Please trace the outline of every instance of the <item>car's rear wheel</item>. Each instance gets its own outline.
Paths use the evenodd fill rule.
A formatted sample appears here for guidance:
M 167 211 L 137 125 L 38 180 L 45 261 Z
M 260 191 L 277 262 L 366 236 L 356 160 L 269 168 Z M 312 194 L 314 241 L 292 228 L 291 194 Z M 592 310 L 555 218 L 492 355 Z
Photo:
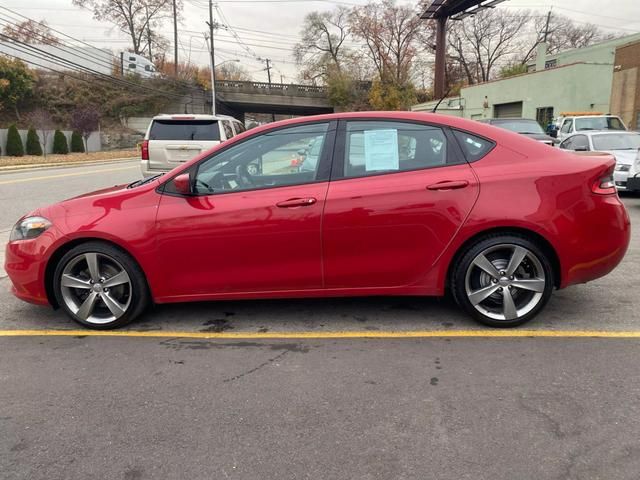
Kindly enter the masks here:
M 520 325 L 532 319 L 544 306 L 551 296 L 554 284 L 552 264 L 545 250 L 524 236 L 512 235 L 490 235 L 479 240 L 467 248 L 457 261 L 451 277 L 451 289 L 457 303 L 479 322 L 494 327 L 512 327 Z
M 99 242 L 89 242 L 75 247 L 65 254 L 56 267 L 54 274 L 54 292 L 58 303 L 73 320 L 87 327 L 97 329 L 108 329 L 120 327 L 134 320 L 145 308 L 149 302 L 149 295 L 145 277 L 137 263 L 126 253 L 111 245 Z

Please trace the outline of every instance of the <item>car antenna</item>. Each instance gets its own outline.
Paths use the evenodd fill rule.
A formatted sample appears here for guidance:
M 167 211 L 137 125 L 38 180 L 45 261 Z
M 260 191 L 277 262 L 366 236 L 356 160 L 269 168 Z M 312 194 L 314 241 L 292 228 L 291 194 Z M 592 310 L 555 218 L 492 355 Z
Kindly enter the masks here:
M 449 87 L 445 93 L 440 99 L 437 103 L 432 110 L 432 113 L 436 113 L 437 108 L 438 108 L 441 103 L 449 94 L 451 90 L 451 87 Z

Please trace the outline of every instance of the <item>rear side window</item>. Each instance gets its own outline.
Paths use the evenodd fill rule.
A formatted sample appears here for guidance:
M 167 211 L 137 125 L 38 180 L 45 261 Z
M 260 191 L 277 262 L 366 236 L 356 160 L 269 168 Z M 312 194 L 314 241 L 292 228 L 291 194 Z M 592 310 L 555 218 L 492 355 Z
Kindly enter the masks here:
M 235 122 L 235 129 L 238 135 L 239 134 L 245 132 L 246 130 L 245 126 L 240 122 Z
M 152 125 L 149 135 L 149 140 L 162 140 L 185 141 L 193 140 L 206 141 L 220 141 L 220 136 L 217 120 L 155 120 Z
M 452 130 L 455 137 L 460 145 L 467 160 L 471 162 L 478 160 L 485 156 L 493 148 L 495 144 L 490 141 L 467 132 Z
M 352 121 L 347 123 L 345 152 L 344 177 L 355 177 L 420 169 L 445 165 L 447 161 L 448 149 L 446 137 L 442 129 L 427 125 L 387 121 Z

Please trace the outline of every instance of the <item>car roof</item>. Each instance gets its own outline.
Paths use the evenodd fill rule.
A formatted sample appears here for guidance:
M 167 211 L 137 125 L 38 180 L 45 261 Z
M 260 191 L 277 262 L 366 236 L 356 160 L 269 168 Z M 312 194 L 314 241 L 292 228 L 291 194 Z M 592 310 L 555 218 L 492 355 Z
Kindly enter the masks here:
M 572 137 L 578 135 L 583 135 L 592 136 L 599 135 L 597 136 L 604 135 L 640 135 L 640 132 L 624 130 L 579 130 L 581 131 L 574 132 L 567 136 L 566 138 Z
M 198 114 L 181 114 L 178 113 L 174 114 L 160 114 L 153 117 L 153 120 L 159 119 L 170 120 L 222 120 L 220 119 L 226 120 L 235 119 L 232 117 L 224 115 Z

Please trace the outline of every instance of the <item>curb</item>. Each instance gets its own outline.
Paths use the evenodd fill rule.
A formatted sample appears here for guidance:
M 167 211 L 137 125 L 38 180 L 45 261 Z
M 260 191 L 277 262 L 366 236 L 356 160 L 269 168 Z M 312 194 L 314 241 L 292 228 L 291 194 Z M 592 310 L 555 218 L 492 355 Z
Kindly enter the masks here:
M 118 158 L 99 160 L 69 162 L 65 162 L 42 164 L 30 164 L 24 165 L 2 166 L 0 168 L 0 173 L 5 172 L 10 172 L 34 169 L 68 167 L 72 167 L 90 165 L 115 163 L 135 160 L 140 162 L 140 157 L 124 157 L 122 158 Z

